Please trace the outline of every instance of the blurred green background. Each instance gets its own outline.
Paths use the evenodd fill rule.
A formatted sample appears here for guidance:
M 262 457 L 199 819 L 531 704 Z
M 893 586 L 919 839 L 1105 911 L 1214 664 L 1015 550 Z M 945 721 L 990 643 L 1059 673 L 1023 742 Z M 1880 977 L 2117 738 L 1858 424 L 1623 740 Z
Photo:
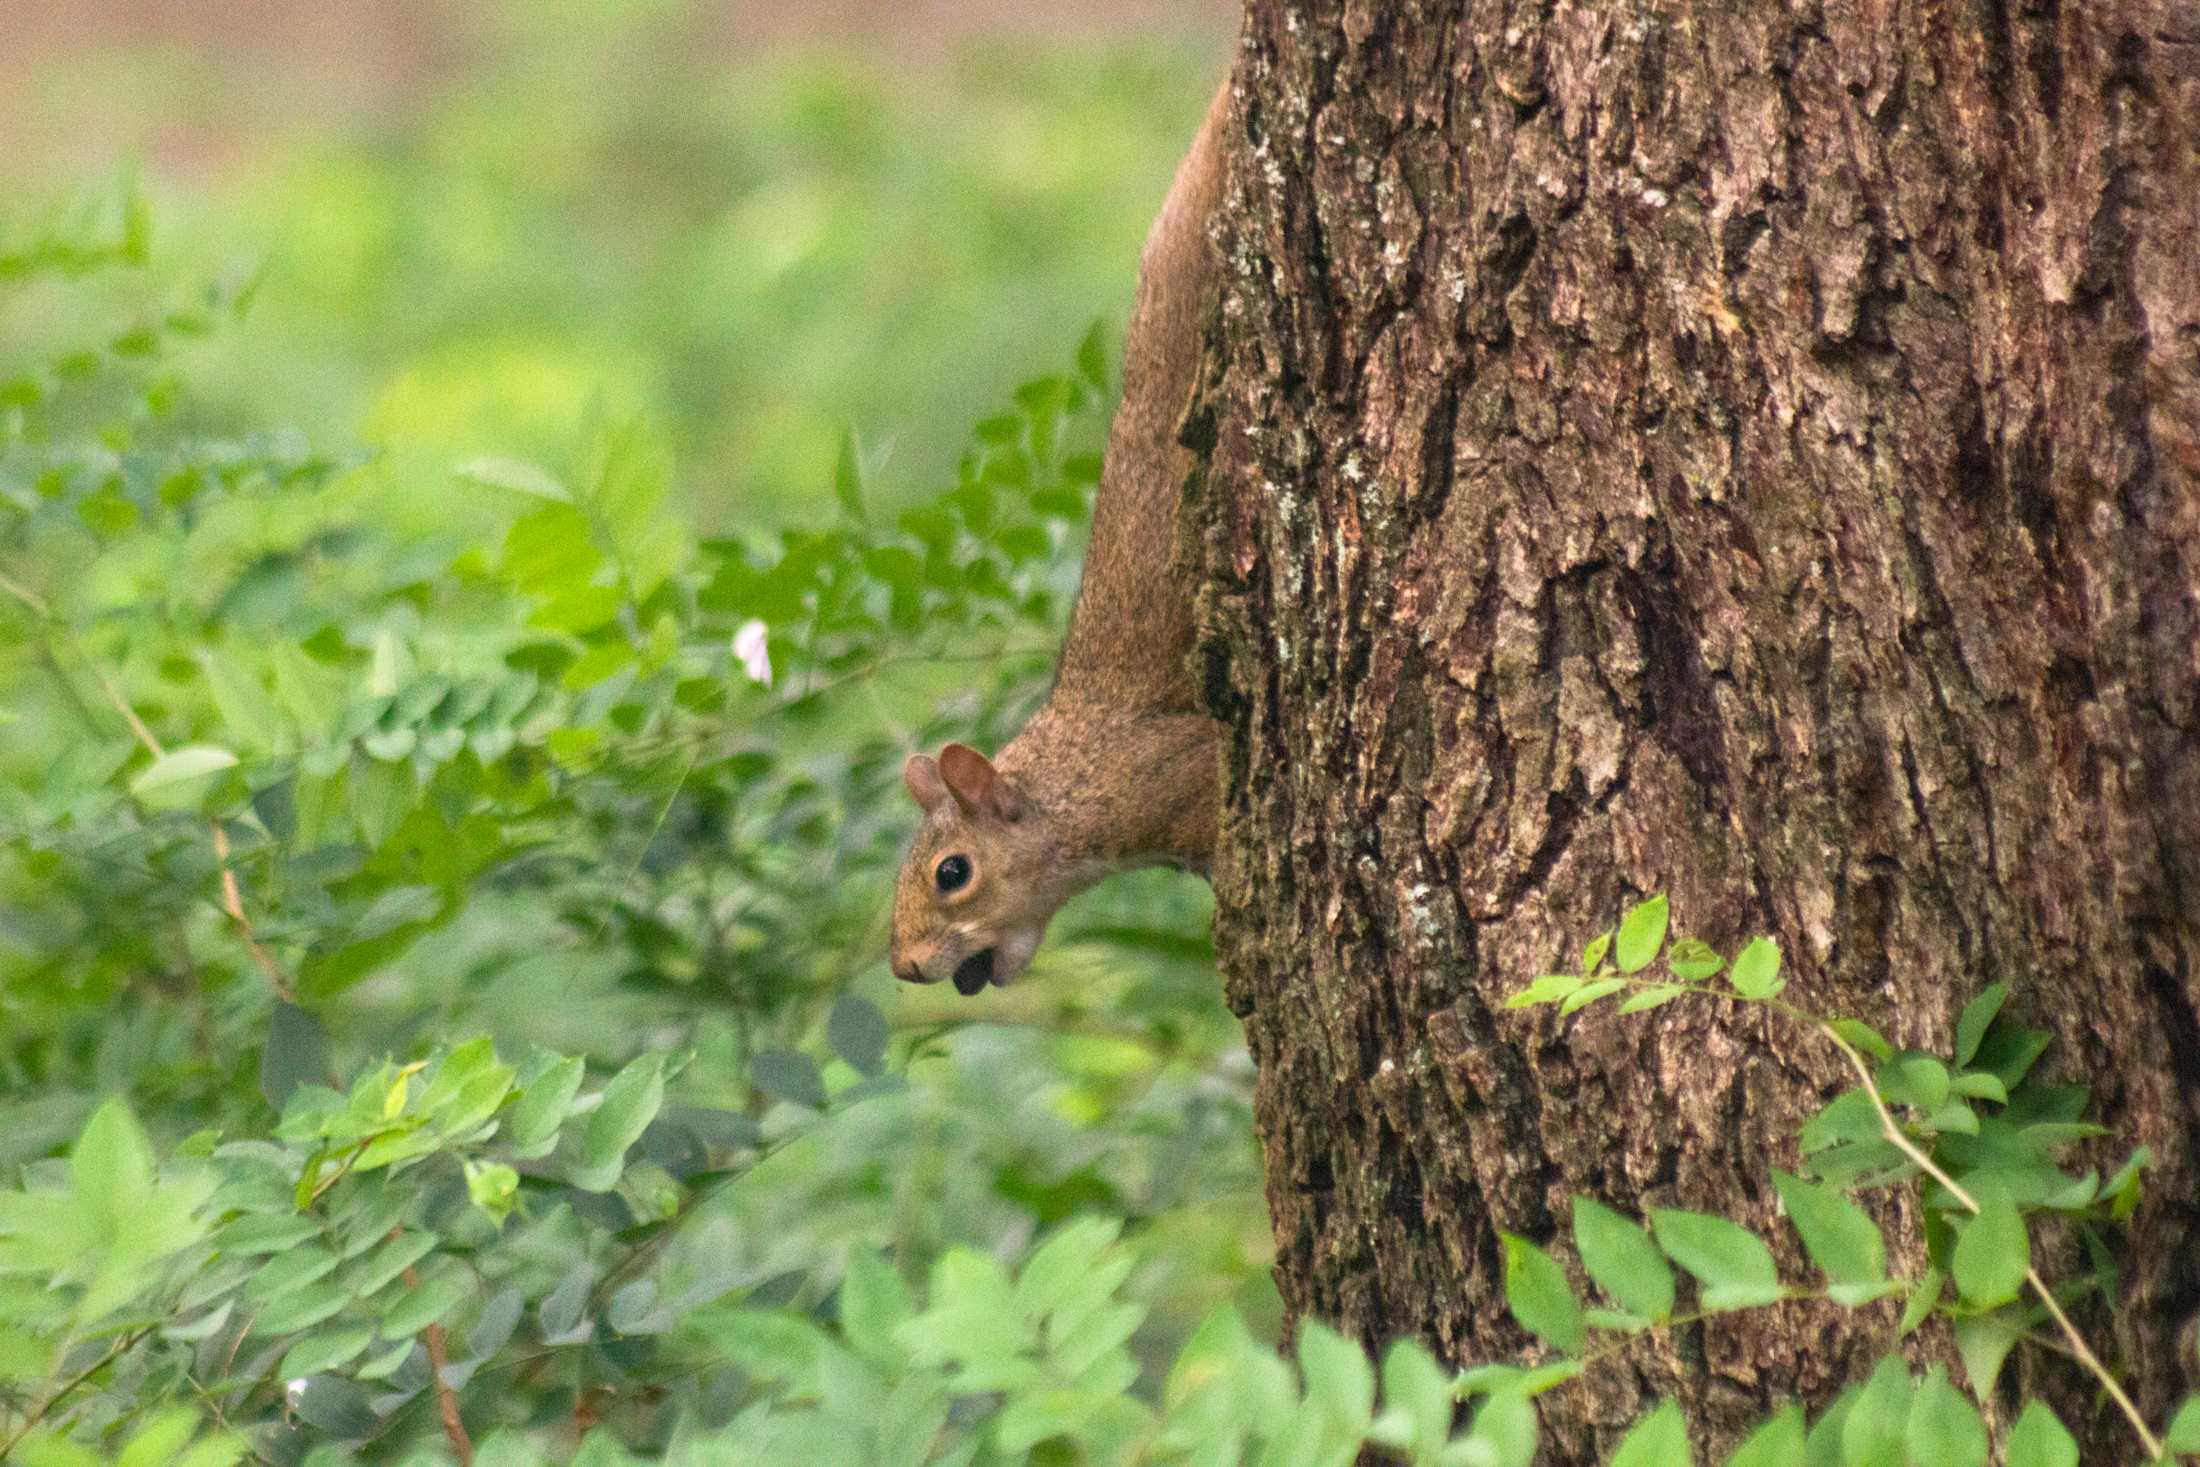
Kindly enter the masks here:
M 1276 1317 L 1244 1051 L 1211 971 L 1203 884 L 1155 872 L 1116 880 L 1064 912 L 1029 982 L 974 1002 L 896 986 L 882 964 L 887 890 L 909 815 L 894 772 L 905 749 L 959 736 L 995 748 L 1041 695 L 1066 604 L 1139 246 L 1229 53 L 1229 5 L 784 4 L 46 1 L 9 7 L 0 67 L 0 261 L 33 259 L 42 239 L 127 241 L 102 268 L 0 271 L 0 749 L 0 1185 L 50 1166 L 103 1096 L 124 1096 L 158 1144 L 268 1132 L 282 1100 L 484 1032 L 516 1063 L 536 1045 L 584 1057 L 598 1078 L 647 1052 L 682 1056 L 666 1114 L 740 1113 L 772 1143 L 760 1161 L 718 1140 L 691 1204 L 735 1225 L 749 1302 L 825 1311 L 851 1249 L 882 1249 L 911 1279 L 958 1246 L 1012 1258 L 1078 1214 L 1127 1218 L 1146 1387 L 1200 1315 L 1229 1300 L 1270 1333 Z M 664 1196 L 628 1176 L 613 1216 L 535 1176 L 531 1214 L 581 1267 L 609 1267 Z M 208 821 L 227 833 L 249 913 L 303 1008 L 270 986 L 216 903 Z M 827 1018 L 853 1001 L 884 1018 L 899 1086 L 878 1092 L 838 1058 Z M 216 748 L 231 766 L 171 790 L 117 713 L 126 702 L 166 747 Z M 770 621 L 778 685 L 750 687 L 725 646 L 749 616 Z M 230 1408 L 280 1426 L 279 1379 L 238 1382 Z M 536 1245 L 514 1225 L 468 1265 L 493 1280 Z M 141 260 L 115 202 L 132 175 L 149 208 L 152 248 Z M 863 1101 L 826 1112 L 803 1097 L 817 1074 Z M 250 311 L 183 312 L 212 279 Z M 117 1379 L 109 1403 L 155 1401 Z
M 32 1 L 9 6 L 10 43 L 0 57 L 0 183 L 18 204 L 53 196 L 135 159 L 157 209 L 160 272 L 190 282 L 221 266 L 264 264 L 266 280 L 249 324 L 200 354 L 194 387 L 213 410 L 409 452 L 562 452 L 590 399 L 647 411 L 670 433 L 683 493 L 704 528 L 820 517 L 841 428 L 892 448 L 885 484 L 918 489 L 948 473 L 969 425 L 1029 373 L 1058 360 L 1091 319 L 1125 314 L 1139 243 L 1227 52 L 1226 5 L 691 4 L 654 0 L 563 0 L 559 3 L 149 3 Z

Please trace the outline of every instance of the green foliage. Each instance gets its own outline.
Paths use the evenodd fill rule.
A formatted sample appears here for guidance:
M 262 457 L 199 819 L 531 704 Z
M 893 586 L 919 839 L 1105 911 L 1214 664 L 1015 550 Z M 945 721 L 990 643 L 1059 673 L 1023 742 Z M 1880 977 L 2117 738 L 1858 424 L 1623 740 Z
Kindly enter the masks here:
M 1918 1378 L 1893 1351 L 1813 1424 L 1793 1406 L 1768 1419 L 1730 1457 L 1730 1467 L 1823 1461 L 1849 1467 L 1984 1467 L 1990 1442 L 1977 1401 L 1992 1400 L 2008 1352 L 2026 1342 L 2084 1361 L 2153 1460 L 2200 1442 L 2200 1402 L 2187 1403 L 2158 1438 L 2068 1320 L 2062 1301 L 2114 1293 L 2112 1231 L 2132 1211 L 2148 1156 L 2141 1147 L 2106 1181 L 2056 1165 L 2059 1149 L 2106 1133 L 2082 1119 L 2085 1089 L 2046 1081 L 2032 1073 L 2050 1038 L 2009 1015 L 2005 985 L 1989 986 L 1956 1019 L 1952 1056 L 1897 1049 L 1861 1020 L 1814 1016 L 1784 1001 L 1778 946 L 1760 937 L 1726 961 L 1700 940 L 1679 937 L 1665 951 L 1667 977 L 1646 976 L 1667 934 L 1667 902 L 1660 896 L 1633 907 L 1614 931 L 1587 946 L 1581 973 L 1544 975 L 1515 993 L 1510 1006 L 1556 1005 L 1562 1018 L 1625 990 L 1624 1014 L 1692 995 L 1763 1005 L 1829 1042 L 1862 1082 L 1832 1099 L 1800 1131 L 1799 1148 L 1814 1179 L 1775 1170 L 1771 1180 L 1805 1255 L 1826 1280 L 1822 1292 L 1783 1283 L 1773 1249 L 1753 1230 L 1727 1218 L 1673 1209 L 1653 1209 L 1648 1231 L 1591 1199 L 1574 1199 L 1574 1236 L 1585 1271 L 1622 1308 L 1580 1312 L 1560 1264 L 1522 1240 L 1506 1238 L 1508 1302 L 1519 1323 L 1577 1358 L 1557 1364 L 1578 1372 L 1645 1329 L 1809 1295 L 1853 1309 L 1904 1292 L 1903 1336 L 1937 1313 L 1947 1319 L 1965 1367 L 1969 1394 L 1937 1366 Z M 1925 1212 L 1926 1265 L 1916 1278 L 1890 1277 L 1882 1228 L 1855 1194 L 1914 1185 Z M 2027 1231 L 2032 1217 L 2055 1217 L 2084 1238 L 2091 1271 L 2049 1287 L 2034 1270 Z M 2025 1401 L 2007 1442 L 2010 1463 L 2074 1463 L 2076 1444 L 2043 1401 Z M 1642 1418 L 1610 1460 L 1616 1464 L 1688 1461 L 1684 1420 L 1669 1402 Z M 1674 1316 L 1671 1259 L 1698 1280 L 1695 1312 Z M 1579 1340 L 1582 1322 L 1610 1339 Z
M 28 1461 L 411 1460 L 449 1449 L 445 1394 L 490 1462 L 565 1457 L 667 1459 L 759 1435 L 838 1431 L 842 1357 L 905 1383 L 892 1451 L 925 1462 L 1117 1426 L 1199 1318 L 1227 1299 L 1273 1319 L 1233 1026 L 1211 989 L 1197 890 L 1156 876 L 1065 913 L 1033 988 L 970 1007 L 898 992 L 883 970 L 878 924 L 905 827 L 899 757 L 950 732 L 996 743 L 1037 698 L 1066 614 L 1110 390 L 1102 332 L 988 421 L 946 485 L 927 495 L 876 484 L 880 456 L 849 447 L 833 524 L 700 538 L 674 509 L 670 457 L 645 421 L 606 411 L 578 423 L 564 458 L 475 457 L 434 472 L 403 455 L 318 454 L 287 435 L 216 430 L 191 391 L 189 340 L 233 324 L 250 282 L 116 333 L 101 350 L 0 369 L 0 1059 L 11 1115 L 0 1195 L 0 1456 Z M 74 234 L 10 247 L 10 278 L 73 304 L 83 322 L 151 293 L 134 196 Z M 1045 1388 L 972 1419 L 966 1383 L 1004 1364 L 921 1332 L 969 1314 L 984 1260 L 1038 1234 L 1050 1237 L 1016 1286 L 1033 1331 L 1016 1356 Z M 743 1330 L 791 1351 L 822 1330 L 838 1352 L 792 1395 L 778 1366 L 723 1344 Z M 1129 1243 L 1079 1230 L 1084 1213 L 1136 1220 Z M 854 1303 L 842 1343 L 832 1307 L 849 1256 Z M 897 1271 L 946 1283 L 919 1312 Z

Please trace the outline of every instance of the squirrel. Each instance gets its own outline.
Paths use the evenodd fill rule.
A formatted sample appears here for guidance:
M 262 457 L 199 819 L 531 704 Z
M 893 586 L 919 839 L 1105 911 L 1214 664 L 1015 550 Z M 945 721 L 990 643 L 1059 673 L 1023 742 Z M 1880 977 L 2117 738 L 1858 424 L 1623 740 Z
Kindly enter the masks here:
M 1192 393 L 1204 328 L 1219 276 L 1206 233 L 1222 189 L 1221 137 L 1229 95 L 1227 83 L 1216 94 L 1145 243 L 1126 341 L 1122 399 L 1110 431 L 1081 585 L 1047 701 L 992 760 L 960 742 L 904 761 L 904 784 L 924 814 L 898 876 L 892 921 L 891 966 L 897 977 L 918 984 L 951 978 L 964 996 L 1010 982 L 1030 963 L 1053 916 L 1070 897 L 1116 871 L 1166 863 L 1205 875 L 1216 835 L 1218 727 L 1203 710 L 1192 671 L 1193 589 L 1170 555 L 1180 488 L 1193 467 L 1177 426 Z

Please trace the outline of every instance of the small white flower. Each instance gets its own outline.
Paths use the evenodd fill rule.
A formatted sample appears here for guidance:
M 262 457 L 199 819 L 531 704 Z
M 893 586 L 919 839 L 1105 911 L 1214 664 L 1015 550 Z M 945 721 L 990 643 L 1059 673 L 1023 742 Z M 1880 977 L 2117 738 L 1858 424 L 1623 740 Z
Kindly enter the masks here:
M 741 662 L 746 674 L 751 681 L 768 688 L 772 685 L 773 675 L 767 642 L 769 628 L 761 619 L 750 619 L 738 629 L 732 641 L 732 651 Z
M 308 1388 L 309 1382 L 306 1377 L 298 1377 L 286 1383 L 286 1395 L 290 1406 L 295 1407 L 302 1398 Z

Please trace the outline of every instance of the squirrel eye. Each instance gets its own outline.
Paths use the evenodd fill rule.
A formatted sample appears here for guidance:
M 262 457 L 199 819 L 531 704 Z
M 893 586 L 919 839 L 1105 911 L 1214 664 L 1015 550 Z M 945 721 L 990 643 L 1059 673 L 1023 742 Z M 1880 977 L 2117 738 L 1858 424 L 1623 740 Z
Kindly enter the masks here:
M 943 893 L 951 893 L 963 887 L 969 882 L 972 873 L 970 861 L 962 855 L 950 855 L 941 860 L 935 870 L 935 878 L 938 889 Z

